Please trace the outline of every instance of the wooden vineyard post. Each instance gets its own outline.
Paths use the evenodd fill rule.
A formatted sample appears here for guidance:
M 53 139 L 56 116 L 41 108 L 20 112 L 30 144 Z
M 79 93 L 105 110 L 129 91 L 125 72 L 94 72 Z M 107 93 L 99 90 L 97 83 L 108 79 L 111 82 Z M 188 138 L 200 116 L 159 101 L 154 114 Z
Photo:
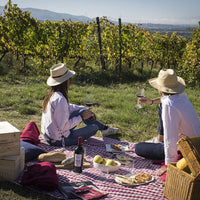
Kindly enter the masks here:
M 102 52 L 102 48 L 101 35 L 101 31 L 100 26 L 99 17 L 96 17 L 96 22 L 98 26 L 97 28 L 98 36 L 99 50 L 100 56 L 100 60 L 102 68 L 102 70 L 105 70 L 106 69 L 105 66 L 104 58 Z
M 122 68 L 121 64 L 121 60 L 122 58 L 121 49 L 122 44 L 121 35 L 121 18 L 118 19 L 119 27 L 119 72 L 121 72 L 121 66 Z

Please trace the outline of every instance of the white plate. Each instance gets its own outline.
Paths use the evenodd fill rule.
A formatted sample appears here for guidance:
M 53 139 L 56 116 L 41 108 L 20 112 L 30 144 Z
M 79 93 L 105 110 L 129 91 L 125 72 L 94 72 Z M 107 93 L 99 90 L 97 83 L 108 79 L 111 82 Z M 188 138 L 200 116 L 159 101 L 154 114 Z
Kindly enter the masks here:
M 155 179 L 154 178 L 152 175 L 151 179 L 145 182 L 141 183 L 136 183 L 130 184 L 122 183 L 118 181 L 115 179 L 116 182 L 122 185 L 129 186 L 134 186 L 143 185 L 151 182 Z M 132 174 L 128 175 L 125 175 L 131 178 L 133 178 L 138 174 Z M 116 179 L 117 174 L 113 175 L 115 176 Z
M 123 152 L 132 151 L 130 150 L 128 145 L 122 145 L 122 151 L 114 150 L 116 149 L 111 148 L 111 144 L 105 144 L 106 148 L 106 151 L 109 152 Z

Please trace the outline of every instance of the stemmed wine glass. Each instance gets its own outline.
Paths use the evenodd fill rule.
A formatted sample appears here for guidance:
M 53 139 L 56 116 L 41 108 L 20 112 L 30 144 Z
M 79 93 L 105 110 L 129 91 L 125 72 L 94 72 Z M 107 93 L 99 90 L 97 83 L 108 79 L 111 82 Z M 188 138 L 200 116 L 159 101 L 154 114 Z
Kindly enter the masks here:
M 105 176 L 108 180 L 109 174 L 109 170 L 110 169 L 106 168 L 106 173 L 105 171 L 106 174 Z
M 93 95 L 87 95 L 86 98 L 86 103 L 85 101 L 86 106 L 91 107 L 93 104 Z
M 139 93 L 135 95 L 139 98 L 140 98 L 144 96 L 144 88 L 140 89 L 140 95 Z M 136 106 L 136 108 L 140 108 L 138 109 L 142 108 L 141 104 L 138 103 Z

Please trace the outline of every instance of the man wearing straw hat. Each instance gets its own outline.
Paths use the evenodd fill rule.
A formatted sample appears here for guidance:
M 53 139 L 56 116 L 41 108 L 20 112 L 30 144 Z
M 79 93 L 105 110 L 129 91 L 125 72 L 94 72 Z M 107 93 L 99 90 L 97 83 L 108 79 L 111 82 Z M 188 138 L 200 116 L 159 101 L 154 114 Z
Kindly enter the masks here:
M 173 69 L 160 70 L 158 77 L 149 80 L 150 85 L 157 89 L 161 97 L 153 99 L 150 99 L 146 97 L 139 98 L 139 103 L 143 103 L 151 105 L 154 104 L 160 104 L 159 127 L 160 131 L 158 137 L 158 143 L 143 142 L 136 144 L 135 149 L 136 154 L 143 157 L 154 160 L 160 160 L 165 159 L 165 164 L 173 162 L 177 162 L 178 155 L 177 154 L 177 144 L 176 144 L 179 139 L 179 135 L 180 133 L 186 136 L 191 137 L 196 136 L 200 136 L 200 121 L 198 116 L 193 106 L 187 97 L 186 93 L 184 91 L 186 86 L 184 81 L 181 77 L 177 76 Z

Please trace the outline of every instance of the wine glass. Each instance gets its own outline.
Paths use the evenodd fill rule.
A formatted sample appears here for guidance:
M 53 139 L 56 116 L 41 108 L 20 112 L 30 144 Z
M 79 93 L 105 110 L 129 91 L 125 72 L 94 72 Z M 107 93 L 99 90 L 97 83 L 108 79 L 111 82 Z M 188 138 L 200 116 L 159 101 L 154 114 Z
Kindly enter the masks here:
M 65 150 L 65 143 L 64 136 L 60 137 L 62 138 L 62 146 Z
M 93 104 L 93 95 L 87 95 L 86 98 L 86 103 L 85 101 L 86 106 L 91 107 Z
M 109 175 L 109 171 L 108 167 L 106 169 L 105 176 L 108 180 Z
M 139 93 L 135 95 L 139 98 L 140 98 L 144 96 L 144 88 L 140 89 L 140 95 Z M 142 109 L 140 108 L 142 108 L 141 104 L 138 103 L 136 106 L 136 108 Z
M 125 166 L 129 168 L 130 169 L 130 173 L 128 174 L 133 174 L 134 162 L 134 160 L 130 161 L 131 160 L 127 161 L 126 160 Z

